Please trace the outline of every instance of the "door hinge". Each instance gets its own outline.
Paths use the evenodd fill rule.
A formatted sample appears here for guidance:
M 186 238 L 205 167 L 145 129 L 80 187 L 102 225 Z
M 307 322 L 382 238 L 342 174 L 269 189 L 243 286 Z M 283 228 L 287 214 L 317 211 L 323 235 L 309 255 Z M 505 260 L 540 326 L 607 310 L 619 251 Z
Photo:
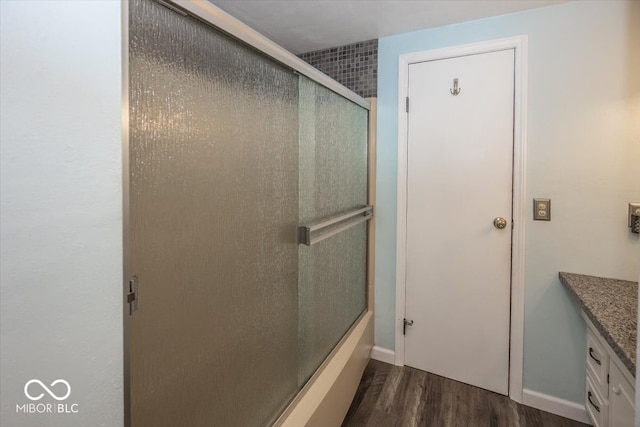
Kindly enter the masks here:
M 406 97 L 406 111 L 408 114 L 409 110 L 409 97 Z
M 413 320 L 407 320 L 405 317 L 403 320 L 403 335 L 406 335 L 406 330 L 407 326 L 411 326 L 415 323 L 414 322 Z
M 129 315 L 131 315 L 137 310 L 138 304 L 138 288 L 139 284 L 137 276 L 133 276 L 129 281 L 128 287 L 127 298 L 127 302 L 129 306 Z

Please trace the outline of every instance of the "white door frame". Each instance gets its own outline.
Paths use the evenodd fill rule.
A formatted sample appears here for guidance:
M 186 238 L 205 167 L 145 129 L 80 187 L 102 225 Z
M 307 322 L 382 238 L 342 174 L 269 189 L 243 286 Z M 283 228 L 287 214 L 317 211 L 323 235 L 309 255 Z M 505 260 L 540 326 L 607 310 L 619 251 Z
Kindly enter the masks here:
M 509 49 L 515 49 L 514 122 L 513 194 L 513 213 L 511 283 L 510 354 L 509 379 L 509 398 L 522 403 L 523 344 L 524 326 L 525 241 L 526 199 L 525 180 L 526 176 L 527 108 L 527 35 L 508 38 L 399 55 L 398 139 L 397 235 L 396 286 L 395 364 L 403 367 L 405 359 L 405 341 L 402 333 L 405 308 L 406 276 L 407 210 L 407 172 L 408 128 L 406 108 L 406 98 L 408 93 L 409 64 Z

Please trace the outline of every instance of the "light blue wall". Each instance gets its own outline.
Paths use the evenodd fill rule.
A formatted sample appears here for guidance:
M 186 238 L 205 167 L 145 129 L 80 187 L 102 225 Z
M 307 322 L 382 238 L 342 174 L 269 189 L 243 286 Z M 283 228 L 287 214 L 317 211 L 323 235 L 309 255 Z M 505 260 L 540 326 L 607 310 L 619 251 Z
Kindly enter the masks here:
M 626 203 L 639 198 L 640 160 L 640 2 L 576 1 L 555 6 L 379 39 L 378 88 L 378 157 L 376 271 L 376 346 L 394 350 L 396 228 L 398 56 L 406 53 L 520 35 L 529 35 L 529 51 L 527 186 L 528 213 L 532 197 L 551 197 L 553 209 L 551 222 L 533 222 L 530 217 L 526 224 L 526 285 L 524 375 L 525 388 L 577 402 L 581 402 L 585 377 L 585 327 L 574 304 L 557 279 L 558 270 L 636 280 L 638 276 L 637 256 L 639 238 L 631 236 L 626 226 Z
M 98 426 L 121 427 L 123 423 L 122 229 L 122 131 L 121 66 L 122 48 L 121 1 L 47 1 L 0 1 L 0 113 L 0 195 L 0 255 L 0 390 L 1 400 L 0 425 L 16 427 L 43 426 L 53 427 Z M 31 379 L 38 379 L 48 386 L 56 379 L 67 380 L 71 395 L 62 403 L 47 395 L 36 404 L 64 404 L 78 413 L 17 413 L 16 406 L 32 402 L 25 397 L 24 386 Z M 55 394 L 65 393 L 63 384 L 51 387 Z M 30 390 L 33 395 L 41 392 L 35 384 Z

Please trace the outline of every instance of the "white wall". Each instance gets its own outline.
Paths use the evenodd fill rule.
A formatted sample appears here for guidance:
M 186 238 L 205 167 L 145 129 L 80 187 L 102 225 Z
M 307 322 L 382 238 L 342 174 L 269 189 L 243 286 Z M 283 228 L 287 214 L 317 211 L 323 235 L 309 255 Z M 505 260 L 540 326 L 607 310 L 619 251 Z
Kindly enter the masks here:
M 123 424 L 122 311 L 121 293 L 122 271 L 121 97 L 121 6 L 119 1 L 1 1 L 1 31 L 1 279 L 1 425 L 6 426 L 119 426 Z M 72 393 L 63 403 L 77 405 L 78 414 L 16 414 L 16 404 L 28 403 L 22 388 L 29 379 L 39 379 L 47 385 L 57 379 L 69 381 Z M 39 395 L 43 390 L 36 384 L 29 389 L 32 395 Z M 60 384 L 51 389 L 59 395 L 64 394 L 65 386 Z M 57 403 L 47 394 L 36 403 Z
M 639 201 L 638 184 L 640 180 L 640 1 L 574 1 L 558 5 L 471 22 L 387 37 L 379 39 L 378 88 L 378 173 L 376 223 L 376 346 L 393 350 L 394 343 L 397 151 L 398 60 L 400 54 L 520 35 L 529 36 L 528 159 L 527 170 L 526 279 L 524 366 L 524 388 L 577 402 L 582 401 L 585 377 L 585 327 L 576 305 L 558 281 L 558 270 L 634 280 L 638 277 L 638 236 L 630 234 L 627 224 L 627 202 Z M 534 222 L 531 217 L 533 197 L 550 197 L 552 201 L 552 222 Z

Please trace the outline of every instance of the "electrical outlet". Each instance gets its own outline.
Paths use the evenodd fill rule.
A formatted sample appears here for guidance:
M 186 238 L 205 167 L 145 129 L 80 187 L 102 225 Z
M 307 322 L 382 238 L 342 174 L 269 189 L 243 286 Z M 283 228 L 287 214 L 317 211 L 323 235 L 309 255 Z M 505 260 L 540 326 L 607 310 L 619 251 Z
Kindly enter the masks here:
M 534 220 L 551 221 L 551 203 L 550 199 L 544 199 L 534 198 L 533 200 L 534 216 Z
M 640 234 L 640 203 L 629 203 L 628 220 L 628 225 L 631 229 L 632 233 Z

